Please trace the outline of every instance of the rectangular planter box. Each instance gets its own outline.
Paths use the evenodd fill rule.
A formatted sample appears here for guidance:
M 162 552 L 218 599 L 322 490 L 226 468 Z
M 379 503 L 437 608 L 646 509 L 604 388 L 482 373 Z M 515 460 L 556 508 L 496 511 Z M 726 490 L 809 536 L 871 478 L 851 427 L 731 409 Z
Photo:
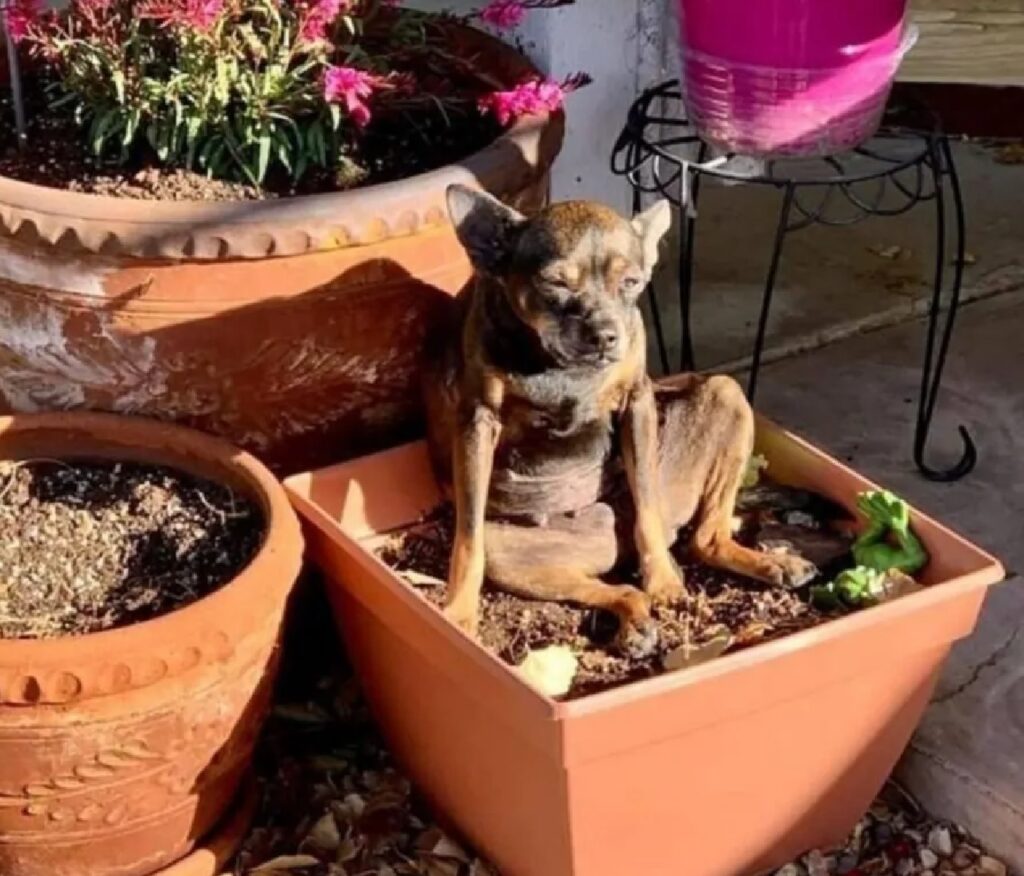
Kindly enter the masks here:
M 1004 577 L 998 561 L 917 511 L 913 525 L 932 556 L 924 577 L 927 590 L 700 666 L 565 703 L 550 700 L 524 683 L 515 672 L 448 624 L 441 614 L 375 558 L 371 550 L 382 534 L 411 523 L 440 500 L 423 444 L 413 444 L 288 480 L 287 487 L 307 526 L 311 556 L 326 572 L 336 618 L 380 726 L 396 755 L 431 803 L 508 876 L 739 876 L 767 871 L 811 848 L 827 846 L 846 835 L 880 789 L 923 713 L 952 642 L 972 632 L 988 586 Z M 775 479 L 822 493 L 852 509 L 857 492 L 875 486 L 815 448 L 765 421 L 758 421 L 758 444 Z

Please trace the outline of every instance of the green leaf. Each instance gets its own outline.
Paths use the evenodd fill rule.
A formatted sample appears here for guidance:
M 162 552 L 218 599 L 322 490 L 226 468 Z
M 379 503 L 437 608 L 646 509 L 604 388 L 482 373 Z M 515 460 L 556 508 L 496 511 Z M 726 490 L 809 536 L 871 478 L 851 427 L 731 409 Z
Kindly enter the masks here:
M 119 111 L 115 108 L 111 108 L 95 117 L 90 132 L 90 145 L 93 152 L 97 157 L 102 154 L 105 138 L 118 120 Z
M 111 71 L 111 76 L 118 102 L 122 104 L 125 102 L 125 79 L 123 70 L 116 68 Z
M 327 167 L 327 156 L 326 145 L 322 126 L 318 120 L 309 127 L 307 134 L 307 142 L 313 158 L 320 166 Z
M 272 140 L 271 135 L 265 126 L 263 132 L 259 138 L 259 145 L 258 160 L 256 176 L 261 185 L 265 178 L 268 167 L 271 152 Z
M 293 182 L 298 182 L 305 174 L 308 168 L 309 162 L 307 154 L 304 149 L 298 153 L 298 157 L 295 163 L 295 167 L 292 176 Z
M 121 144 L 123 149 L 127 150 L 134 140 L 137 134 L 141 119 L 141 114 L 140 110 L 136 108 L 129 113 L 124 125 Z

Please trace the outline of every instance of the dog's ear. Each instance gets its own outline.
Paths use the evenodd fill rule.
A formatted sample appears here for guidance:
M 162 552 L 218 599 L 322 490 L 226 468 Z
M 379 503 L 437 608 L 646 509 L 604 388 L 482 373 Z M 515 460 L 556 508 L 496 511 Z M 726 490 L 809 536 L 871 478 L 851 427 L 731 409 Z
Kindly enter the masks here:
M 513 248 L 517 231 L 525 219 L 520 213 L 505 205 L 489 194 L 456 184 L 450 185 L 446 191 L 448 211 L 460 242 L 467 252 L 473 265 L 477 270 L 491 274 L 500 273 Z
M 672 217 L 670 204 L 667 199 L 661 199 L 646 210 L 636 216 L 631 223 L 634 230 L 641 239 L 643 250 L 644 268 L 648 275 L 652 272 L 658 260 L 658 250 L 660 242 L 671 226 Z

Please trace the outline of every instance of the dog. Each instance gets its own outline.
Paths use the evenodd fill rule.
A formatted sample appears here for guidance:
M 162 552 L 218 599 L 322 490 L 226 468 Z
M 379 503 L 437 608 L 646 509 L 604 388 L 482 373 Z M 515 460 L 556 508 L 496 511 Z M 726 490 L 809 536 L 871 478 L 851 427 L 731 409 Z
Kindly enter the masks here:
M 693 522 L 691 552 L 709 565 L 777 586 L 800 587 L 816 574 L 813 565 L 796 555 L 756 551 L 735 542 L 731 524 L 742 476 L 753 449 L 754 415 L 738 383 L 726 376 L 687 375 L 671 387 L 656 387 L 647 374 L 645 332 L 638 300 L 652 277 L 660 242 L 672 223 L 669 205 L 663 200 L 629 221 L 602 204 L 583 201 L 555 203 L 529 218 L 485 193 L 456 184 L 446 191 L 449 216 L 474 269 L 474 279 L 457 301 L 453 319 L 426 371 L 425 392 L 429 447 L 435 472 L 455 506 L 455 525 L 445 612 L 448 618 L 472 636 L 477 633 L 481 588 L 486 577 L 496 587 L 523 596 L 608 609 L 619 618 L 618 642 L 626 653 L 647 653 L 657 643 L 650 611 L 652 602 L 677 600 L 683 593 L 682 574 L 668 551 L 681 528 Z M 643 587 L 607 583 L 601 578 L 629 561 L 637 562 Z

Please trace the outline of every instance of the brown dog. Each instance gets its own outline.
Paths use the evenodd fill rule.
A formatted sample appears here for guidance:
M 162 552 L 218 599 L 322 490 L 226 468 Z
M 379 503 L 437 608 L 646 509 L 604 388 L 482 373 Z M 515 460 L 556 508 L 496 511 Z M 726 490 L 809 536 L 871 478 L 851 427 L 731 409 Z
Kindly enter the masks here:
M 620 617 L 620 643 L 632 651 L 653 645 L 648 600 L 671 600 L 682 594 L 682 577 L 668 551 L 678 529 L 697 517 L 691 549 L 708 564 L 780 586 L 798 586 L 814 575 L 814 567 L 800 557 L 756 552 L 733 541 L 731 522 L 742 475 L 753 446 L 753 414 L 739 386 L 730 378 L 691 375 L 682 387 L 656 389 L 646 374 L 646 342 L 638 301 L 656 263 L 659 242 L 671 223 L 667 201 L 657 204 L 630 222 L 600 204 L 585 202 L 556 203 L 529 220 L 488 195 L 455 185 L 448 192 L 449 213 L 476 272 L 475 282 L 459 301 L 458 317 L 429 373 L 426 386 L 430 445 L 439 480 L 450 488 L 457 515 L 447 603 L 447 616 L 471 634 L 477 627 L 480 592 L 485 576 L 498 587 L 525 596 L 607 608 Z M 644 591 L 599 580 L 631 555 L 639 560 Z

